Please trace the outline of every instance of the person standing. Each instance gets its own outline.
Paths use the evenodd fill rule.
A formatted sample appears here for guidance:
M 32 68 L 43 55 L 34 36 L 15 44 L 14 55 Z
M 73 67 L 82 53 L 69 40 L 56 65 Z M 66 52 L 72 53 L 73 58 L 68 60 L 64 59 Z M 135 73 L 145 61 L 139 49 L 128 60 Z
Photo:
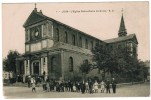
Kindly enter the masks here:
M 77 92 L 80 92 L 81 86 L 79 82 L 77 82 Z
M 98 93 L 98 85 L 97 81 L 95 81 L 94 86 L 95 93 Z
M 23 76 L 23 83 L 25 83 L 25 78 L 26 78 L 24 73 Z
M 43 91 L 46 91 L 47 87 L 46 88 L 46 83 L 47 82 L 43 81 Z
M 74 82 L 73 87 L 73 92 L 76 92 L 76 84 Z
M 49 92 L 50 91 L 50 87 L 49 82 L 50 81 L 46 82 L 46 88 L 47 88 L 46 92 Z
M 113 93 L 116 93 L 116 83 L 115 78 L 112 78 L 112 85 Z
M 89 90 L 89 86 L 88 82 L 85 83 L 86 87 L 86 91 L 88 94 Z
M 29 89 L 31 85 L 30 86 L 31 82 L 31 79 L 29 75 L 27 78 L 28 86 Z
M 31 86 L 34 82 L 34 77 L 31 77 Z
M 60 84 L 60 91 L 63 92 L 64 92 L 64 84 L 63 80 Z
M 32 92 L 35 92 L 36 94 L 36 87 L 35 83 L 32 83 Z
M 85 92 L 85 87 L 86 89 L 85 84 L 85 82 L 83 81 L 81 85 L 81 91 L 83 95 Z
M 105 87 L 105 82 L 102 80 L 101 84 L 100 82 L 101 88 L 101 93 L 104 93 Z
M 90 79 L 89 82 L 89 89 L 91 95 L 93 92 L 93 83 Z
M 46 73 L 44 70 L 43 75 L 43 79 L 45 82 L 45 77 Z
M 107 79 L 106 84 L 106 93 L 110 93 L 110 84 L 109 79 Z

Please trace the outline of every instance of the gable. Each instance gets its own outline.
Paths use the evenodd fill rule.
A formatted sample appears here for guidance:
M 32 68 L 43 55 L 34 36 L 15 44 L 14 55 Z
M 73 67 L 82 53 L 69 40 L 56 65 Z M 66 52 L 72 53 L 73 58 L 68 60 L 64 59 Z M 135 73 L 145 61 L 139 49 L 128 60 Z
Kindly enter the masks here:
M 124 41 L 131 40 L 137 44 L 138 44 L 138 42 L 135 34 L 131 34 L 129 35 L 116 38 L 108 39 L 109 40 L 104 40 L 104 42 L 109 43 L 115 43 Z
M 23 26 L 25 27 L 35 23 L 43 20 L 47 18 L 38 12 L 34 11 L 32 11 L 32 12 L 29 16 L 25 22 Z
M 134 43 L 135 42 L 137 45 L 138 43 L 136 36 L 135 34 L 132 39 Z

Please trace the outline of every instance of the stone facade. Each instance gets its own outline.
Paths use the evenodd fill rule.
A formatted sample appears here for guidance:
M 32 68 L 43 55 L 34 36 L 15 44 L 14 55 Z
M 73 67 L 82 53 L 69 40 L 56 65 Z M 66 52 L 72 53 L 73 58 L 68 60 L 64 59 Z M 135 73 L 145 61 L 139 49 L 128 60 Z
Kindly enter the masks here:
M 92 63 L 92 59 L 93 55 L 91 51 L 93 47 L 94 47 L 96 43 L 102 44 L 106 44 L 114 48 L 115 48 L 119 45 L 126 45 L 128 40 L 133 40 L 133 37 L 125 40 L 121 40 L 117 41 L 109 40 L 103 41 L 96 38 L 76 29 L 57 21 L 42 14 L 42 12 L 38 12 L 36 8 L 35 8 L 27 19 L 25 23 L 24 22 L 25 34 L 25 54 L 22 55 L 22 57 L 17 58 L 17 73 L 20 74 L 29 75 L 33 75 L 37 74 L 42 76 L 45 71 L 45 74 L 51 78 L 55 79 L 59 79 L 61 78 L 66 80 L 67 79 L 71 79 L 80 73 L 79 70 L 80 65 L 86 60 Z M 96 73 L 96 75 L 99 75 L 97 71 L 96 71 L 92 74 Z M 135 43 L 136 45 L 137 47 L 137 43 Z M 23 72 L 20 71 L 22 70 Z M 90 76 L 92 75 L 87 75 Z

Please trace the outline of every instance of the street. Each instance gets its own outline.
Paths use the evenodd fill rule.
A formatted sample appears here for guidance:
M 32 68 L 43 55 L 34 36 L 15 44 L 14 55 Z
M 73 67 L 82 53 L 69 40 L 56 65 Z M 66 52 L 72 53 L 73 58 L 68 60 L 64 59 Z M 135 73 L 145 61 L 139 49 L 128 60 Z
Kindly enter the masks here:
M 110 94 L 102 93 L 101 94 L 99 89 L 99 93 L 95 93 L 91 94 L 87 93 L 83 94 L 81 92 L 77 93 L 79 92 L 44 92 L 42 89 L 42 87 L 36 87 L 36 91 L 37 91 L 36 93 L 32 93 L 31 88 L 25 87 L 16 87 L 4 86 L 3 91 L 4 89 L 4 97 L 9 99 L 12 98 L 19 98 L 17 99 L 22 98 L 76 98 L 80 97 L 81 98 L 86 97 L 84 98 L 89 97 L 146 97 L 150 95 L 150 84 L 148 83 L 143 83 L 139 84 L 131 85 L 124 86 L 117 88 L 117 93 L 115 94 L 112 93 L 112 88 L 111 90 L 110 88 L 111 92 Z

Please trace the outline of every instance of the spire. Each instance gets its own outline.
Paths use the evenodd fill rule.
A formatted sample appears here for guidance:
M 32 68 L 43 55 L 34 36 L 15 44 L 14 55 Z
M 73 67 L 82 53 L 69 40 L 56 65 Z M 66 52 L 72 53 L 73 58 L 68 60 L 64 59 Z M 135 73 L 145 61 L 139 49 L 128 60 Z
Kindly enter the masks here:
M 37 11 L 36 4 L 35 2 L 35 6 L 34 11 Z
M 122 14 L 121 21 L 119 29 L 118 34 L 119 37 L 124 36 L 128 35 L 127 34 L 127 32 L 125 26 L 123 14 L 123 8 L 122 10 Z

